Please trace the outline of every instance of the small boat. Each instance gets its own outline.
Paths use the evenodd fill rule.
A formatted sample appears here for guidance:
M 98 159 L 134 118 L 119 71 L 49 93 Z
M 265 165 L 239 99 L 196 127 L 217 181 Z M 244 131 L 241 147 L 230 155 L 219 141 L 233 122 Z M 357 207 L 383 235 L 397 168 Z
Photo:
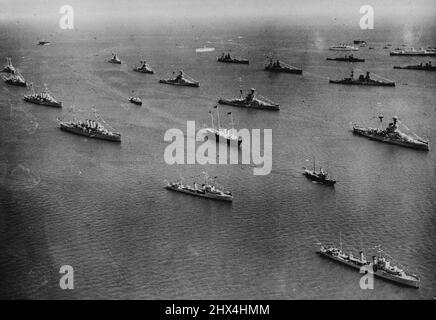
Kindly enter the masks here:
M 330 58 L 326 58 L 326 60 L 336 61 L 351 62 L 365 62 L 365 59 L 363 59 L 355 57 L 354 56 L 353 54 L 349 54 L 351 55 L 346 55 L 343 57 Z
M 395 66 L 392 68 L 397 69 L 406 69 L 415 70 L 432 71 L 436 71 L 436 66 L 433 66 L 430 60 L 429 62 L 424 64 L 422 63 L 421 63 L 418 65 L 399 66 Z
M 303 70 L 299 68 L 289 65 L 283 62 L 284 61 L 276 60 L 274 63 L 272 58 L 270 58 L 268 63 L 266 64 L 264 69 L 269 72 L 282 73 L 302 74 Z
M 336 51 L 358 51 L 359 49 L 359 48 L 349 44 L 337 44 L 339 45 L 334 45 L 329 47 L 329 50 Z
M 215 51 L 215 48 L 211 47 L 202 46 L 204 47 L 195 49 L 196 52 L 199 53 L 210 52 Z
M 7 57 L 6 60 L 6 64 L 2 70 L 2 72 L 14 74 L 16 73 L 16 68 L 12 65 L 11 58 Z
M 40 93 L 35 93 L 32 82 L 31 84 L 30 82 L 30 94 L 24 96 L 23 100 L 30 103 L 47 106 L 59 108 L 62 108 L 62 102 L 54 98 L 52 94 L 48 91 L 47 87 L 46 86 L 44 91 Z
M 240 98 L 230 99 L 219 99 L 218 103 L 220 104 L 241 107 L 257 109 L 261 109 L 272 110 L 276 111 L 280 110 L 279 104 L 277 104 L 271 101 L 270 100 L 259 95 L 255 95 L 255 90 L 253 87 L 248 94 L 243 98 L 242 90 L 240 91 L 241 95 Z
M 351 75 L 349 78 L 345 78 L 340 80 L 329 80 L 329 83 L 348 85 L 353 85 L 374 86 L 386 86 L 393 87 L 395 86 L 395 82 L 391 81 L 387 81 L 375 80 L 370 78 L 370 73 L 366 71 L 366 76 L 362 75 L 359 76 L 359 78 L 354 78 L 354 73 L 355 72 L 351 71 Z
M 176 77 L 167 79 L 159 80 L 160 83 L 172 85 L 180 86 L 199 87 L 199 82 L 196 81 L 190 77 L 183 73 L 182 69 Z
M 130 97 L 129 100 L 131 103 L 138 105 L 142 105 L 142 100 L 138 97 Z
M 333 186 L 337 182 L 329 177 L 329 173 L 322 168 L 321 166 L 319 170 L 320 171 L 316 171 L 315 163 L 315 159 L 314 158 L 313 166 L 313 170 L 308 170 L 310 169 L 304 168 L 303 176 L 304 175 L 308 178 L 313 181 L 319 182 L 319 183 L 331 186 Z
M 193 184 L 193 186 L 185 185 L 181 178 L 179 181 L 171 182 L 167 182 L 166 189 L 183 193 L 195 196 L 200 197 L 231 202 L 233 201 L 233 196 L 231 192 L 225 191 L 217 186 L 216 186 L 214 182 L 215 178 L 210 178 L 206 173 L 205 176 L 204 183 L 199 187 L 195 181 Z
M 215 136 L 216 142 L 219 143 L 224 142 L 230 145 L 235 145 L 239 147 L 242 142 L 242 138 L 234 134 L 235 131 L 233 123 L 233 117 L 231 112 L 227 112 L 230 116 L 232 128 L 231 129 L 221 128 L 218 106 L 213 107 L 217 110 L 217 115 L 218 125 L 216 129 L 214 125 L 214 120 L 212 111 L 209 111 L 210 117 L 211 115 L 212 128 L 206 128 L 207 134 Z
M 249 64 L 249 60 L 247 59 L 235 58 L 231 57 L 230 53 L 224 54 L 226 53 L 222 53 L 222 56 L 218 58 L 217 59 L 218 62 L 226 63 L 243 64 Z
M 115 53 L 112 53 L 112 58 L 107 61 L 110 63 L 117 64 L 121 64 L 122 62 Z
M 149 66 L 145 60 L 144 61 L 140 61 L 140 66 L 134 68 L 133 71 L 139 72 L 142 73 L 154 74 L 154 72 Z
M 38 45 L 49 45 L 52 44 L 48 41 L 40 41 L 39 40 Z
M 362 44 L 366 45 L 367 44 L 366 41 L 362 40 L 354 40 L 353 43 L 355 44 L 362 45 Z

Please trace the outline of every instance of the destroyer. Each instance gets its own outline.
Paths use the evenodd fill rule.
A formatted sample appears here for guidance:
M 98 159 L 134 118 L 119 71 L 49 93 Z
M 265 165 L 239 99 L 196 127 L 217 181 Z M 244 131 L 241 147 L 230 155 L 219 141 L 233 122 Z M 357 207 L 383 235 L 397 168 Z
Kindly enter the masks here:
M 352 70 L 349 78 L 345 78 L 341 80 L 329 80 L 330 83 L 349 85 L 354 85 L 375 86 L 386 86 L 393 87 L 395 86 L 395 82 L 390 81 L 386 81 L 376 80 L 370 78 L 370 72 L 366 72 L 366 76 L 362 75 L 358 76 L 360 77 L 356 79 L 354 77 L 354 73 Z
M 179 73 L 176 77 L 162 80 L 159 80 L 160 83 L 179 86 L 199 87 L 199 82 L 198 82 L 184 74 L 182 70 L 181 69 Z
M 154 74 L 154 72 L 150 67 L 145 60 L 141 61 L 140 62 L 140 66 L 134 68 L 133 71 L 139 72 L 142 73 Z
M 346 55 L 343 57 L 330 58 L 326 58 L 326 60 L 338 61 L 349 62 L 365 62 L 365 59 L 358 58 L 353 56 L 353 54 L 349 54 L 351 55 Z
M 218 58 L 217 59 L 218 62 L 227 63 L 244 64 L 249 64 L 249 60 L 247 59 L 235 58 L 231 57 L 230 53 L 224 54 L 226 53 L 222 53 L 222 56 Z
M 340 44 L 338 45 L 334 45 L 329 47 L 329 50 L 338 51 L 357 51 L 359 50 L 358 47 L 354 47 L 353 45 L 344 44 Z
M 60 129 L 66 131 L 91 138 L 95 138 L 117 142 L 121 142 L 121 134 L 117 132 L 113 132 L 108 130 L 100 123 L 94 120 L 87 119 L 84 122 L 80 121 L 76 121 L 66 122 L 60 121 Z
M 422 63 L 421 63 L 418 65 L 399 66 L 395 66 L 392 68 L 397 69 L 408 69 L 415 70 L 432 71 L 436 71 L 436 66 L 433 66 L 430 60 L 429 62 L 424 64 Z
M 269 62 L 266 64 L 264 69 L 267 71 L 279 73 L 287 73 L 298 74 L 302 74 L 302 69 L 289 65 L 283 62 L 284 61 L 276 60 L 275 62 L 270 58 Z
M 367 261 L 362 251 L 359 252 L 359 256 L 355 257 L 352 253 L 347 254 L 343 252 L 342 246 L 342 242 L 341 240 L 339 248 L 332 245 L 321 245 L 317 253 L 325 257 L 354 268 L 356 269 L 363 270 L 360 268 L 364 267 L 372 269 L 373 273 L 376 277 L 382 278 L 399 284 L 416 288 L 419 288 L 420 280 L 418 276 L 408 272 L 397 266 L 391 264 L 391 263 L 386 257 L 382 256 L 382 251 L 379 250 L 379 256 L 373 256 L 372 261 Z
M 32 82 L 30 85 L 30 89 L 31 93 L 29 95 L 25 95 L 23 99 L 25 101 L 31 103 L 48 106 L 60 108 L 62 108 L 62 102 L 55 99 L 52 94 L 48 91 L 47 87 L 46 86 L 44 91 L 40 93 L 35 93 Z
M 385 143 L 394 144 L 406 147 L 429 151 L 429 142 L 417 136 L 413 137 L 404 133 L 399 130 L 398 125 L 398 118 L 393 116 L 393 120 L 386 129 L 377 128 L 363 127 L 353 124 L 353 133 L 359 135 L 364 136 L 370 139 L 380 141 Z M 380 123 L 380 127 L 382 127 L 383 116 L 381 114 L 379 117 Z
M 117 53 L 112 53 L 112 58 L 107 61 L 110 63 L 117 64 L 121 64 L 122 62 L 118 57 L 116 54 Z
M 314 159 L 313 166 L 313 170 L 308 170 L 310 169 L 304 168 L 303 176 L 304 175 L 311 180 L 314 181 L 327 185 L 333 186 L 337 182 L 336 181 L 330 178 L 328 172 L 326 171 L 321 167 L 317 173 L 315 165 L 315 161 Z
M 9 58 L 6 58 L 6 64 L 2 70 L 2 72 L 14 74 L 16 73 L 16 68 L 12 65 L 11 58 L 7 57 Z
M 220 104 L 234 106 L 239 107 L 243 107 L 257 109 L 262 109 L 278 111 L 280 109 L 279 105 L 273 102 L 268 99 L 255 94 L 255 90 L 253 87 L 248 94 L 244 97 L 242 97 L 242 90 L 240 91 L 241 95 L 240 98 L 230 99 L 219 99 L 218 103 Z
M 182 180 L 174 182 L 167 182 L 166 189 L 204 198 L 227 201 L 231 202 L 233 200 L 233 196 L 231 192 L 222 190 L 213 184 L 212 181 L 213 179 L 209 177 L 205 173 L 205 179 L 204 183 L 199 187 L 195 181 L 192 186 L 183 184 Z

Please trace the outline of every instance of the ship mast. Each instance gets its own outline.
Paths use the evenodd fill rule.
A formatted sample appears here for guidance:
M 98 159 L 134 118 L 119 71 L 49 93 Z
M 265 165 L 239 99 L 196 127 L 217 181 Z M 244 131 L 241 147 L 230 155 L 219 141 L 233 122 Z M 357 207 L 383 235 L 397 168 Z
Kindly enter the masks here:
M 342 240 L 341 231 L 340 234 L 340 250 L 342 253 Z
M 212 129 L 214 129 L 214 123 L 212 111 L 209 111 L 209 113 L 211 117 L 212 125 Z

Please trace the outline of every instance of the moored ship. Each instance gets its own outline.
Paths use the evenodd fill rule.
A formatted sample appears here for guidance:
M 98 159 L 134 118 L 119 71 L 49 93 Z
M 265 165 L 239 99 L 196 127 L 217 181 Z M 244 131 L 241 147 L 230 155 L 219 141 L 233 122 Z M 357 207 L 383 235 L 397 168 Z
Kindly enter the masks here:
M 421 63 L 418 65 L 399 66 L 395 66 L 392 68 L 397 69 L 406 69 L 413 70 L 432 71 L 436 71 L 436 66 L 432 65 L 431 61 L 430 61 L 426 63 L 425 64 Z
M 62 108 L 62 102 L 57 100 L 53 96 L 48 90 L 46 86 L 44 91 L 40 93 L 35 93 L 33 86 L 31 82 L 30 87 L 31 93 L 27 95 L 24 96 L 23 100 L 27 102 L 42 105 L 53 107 Z
M 185 74 L 184 74 L 182 70 L 181 69 L 179 73 L 176 77 L 167 79 L 159 80 L 160 83 L 172 85 L 180 86 L 199 87 L 199 82 L 191 78 Z
M 130 97 L 129 100 L 131 103 L 138 105 L 142 105 L 142 100 L 138 97 Z
M 217 59 L 218 62 L 226 63 L 243 64 L 249 64 L 249 60 L 248 59 L 244 59 L 231 57 L 230 53 L 224 54 L 226 53 L 222 53 L 222 56 L 218 58 Z
M 360 49 L 357 47 L 352 46 L 354 45 L 346 44 L 337 44 L 339 45 L 334 45 L 329 47 L 329 50 L 336 51 L 357 51 Z
M 116 53 L 112 53 L 112 57 L 108 60 L 109 63 L 118 64 L 122 64 L 122 62 L 119 58 Z
M 370 139 L 375 140 L 386 143 L 398 145 L 415 149 L 424 150 L 429 151 L 429 142 L 416 135 L 412 136 L 406 134 L 400 131 L 398 127 L 398 118 L 393 116 L 393 121 L 389 124 L 387 128 L 383 129 L 378 128 L 364 127 L 354 124 L 353 125 L 353 133 L 359 135 L 364 136 Z M 380 127 L 381 127 L 383 119 L 383 115 L 379 115 Z
M 217 143 L 224 142 L 230 145 L 235 145 L 239 147 L 242 142 L 242 138 L 233 133 L 236 131 L 233 124 L 233 117 L 231 112 L 226 113 L 230 116 L 232 128 L 231 129 L 221 128 L 218 106 L 213 107 L 217 110 L 217 119 L 218 125 L 215 129 L 214 120 L 212 111 L 209 111 L 210 117 L 211 115 L 212 128 L 206 128 L 206 133 L 215 136 L 216 141 Z
M 396 265 L 392 265 L 390 260 L 382 255 L 382 252 L 379 248 L 379 256 L 374 255 L 371 262 L 365 258 L 363 251 L 359 251 L 359 256 L 355 256 L 351 253 L 345 254 L 342 248 L 342 241 L 340 241 L 340 246 L 337 247 L 333 245 L 324 245 L 320 244 L 320 248 L 316 252 L 324 257 L 325 257 L 353 268 L 372 273 L 377 277 L 381 278 L 403 285 L 415 288 L 419 288 L 420 284 L 420 280 L 418 276 L 404 270 Z
M 303 70 L 285 63 L 283 61 L 277 60 L 274 62 L 272 58 L 270 58 L 268 63 L 266 64 L 264 69 L 269 72 L 282 73 L 302 74 Z
M 134 68 L 133 71 L 139 72 L 141 73 L 154 74 L 154 72 L 144 59 L 140 61 L 140 66 Z
M 390 52 L 390 56 L 436 56 L 436 52 L 435 50 L 427 49 L 419 48 L 421 49 L 410 48 L 412 49 L 398 50 L 394 50 Z
M 84 121 L 72 121 L 68 122 L 60 121 L 60 125 L 59 127 L 61 130 L 80 135 L 85 136 L 89 138 L 93 138 L 111 141 L 117 142 L 121 142 L 121 134 L 117 132 L 113 132 L 108 130 L 99 122 L 95 120 L 90 120 L 88 119 Z
M 353 56 L 355 55 L 351 54 L 349 55 L 345 55 L 344 57 L 326 58 L 326 60 L 336 61 L 347 62 L 365 62 L 365 59 L 363 59 L 355 57 Z
M 366 72 L 366 76 L 362 75 L 361 74 L 358 78 L 354 78 L 354 73 L 352 70 L 349 78 L 345 78 L 340 80 L 329 80 L 330 83 L 340 84 L 347 85 L 353 85 L 374 86 L 386 86 L 393 87 L 395 86 L 395 82 L 391 81 L 386 81 L 371 79 L 370 76 L 370 72 Z
M 326 171 L 321 167 L 320 166 L 319 171 L 316 171 L 315 163 L 314 159 L 313 166 L 313 170 L 312 170 L 305 168 L 304 169 L 303 175 L 304 175 L 311 180 L 319 183 L 327 185 L 332 186 L 336 183 L 336 181 L 330 177 L 329 173 Z
M 16 73 L 16 68 L 12 65 L 11 58 L 7 57 L 6 60 L 6 64 L 2 70 L 2 72 L 14 74 Z
M 279 104 L 273 102 L 268 99 L 261 96 L 255 94 L 255 90 L 253 87 L 248 94 L 244 98 L 242 95 L 242 90 L 240 91 L 241 95 L 240 98 L 230 99 L 219 99 L 218 103 L 232 106 L 249 108 L 258 109 L 272 110 L 276 111 L 280 110 Z
M 14 74 L 10 74 L 5 80 L 5 84 L 6 83 L 10 85 L 23 87 L 27 87 L 28 85 L 24 78 L 19 72 L 18 69 Z

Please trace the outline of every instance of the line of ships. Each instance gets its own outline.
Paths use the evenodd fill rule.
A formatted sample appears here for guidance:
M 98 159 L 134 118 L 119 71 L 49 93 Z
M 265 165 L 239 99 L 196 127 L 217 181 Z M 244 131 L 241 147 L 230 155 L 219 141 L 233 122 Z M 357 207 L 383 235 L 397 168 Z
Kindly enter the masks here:
M 373 257 L 372 262 L 366 260 L 362 251 L 359 257 L 354 257 L 351 253 L 348 255 L 342 252 L 342 243 L 340 247 L 321 245 L 317 252 L 323 256 L 352 267 L 360 269 L 363 265 L 371 267 L 375 276 L 413 287 L 419 287 L 419 278 L 395 266 L 391 266 L 389 260 L 383 257 Z M 398 117 L 393 117 L 392 121 L 385 129 L 364 127 L 353 124 L 353 133 L 378 141 L 423 150 L 429 150 L 429 142 L 417 136 L 413 137 L 400 131 L 398 127 Z M 205 174 L 205 181 L 199 186 L 195 181 L 192 186 L 184 184 L 182 179 L 179 181 L 167 182 L 166 189 L 199 197 L 232 202 L 234 197 L 231 192 L 215 185 L 212 179 Z M 59 121 L 59 129 L 91 138 L 96 138 L 110 141 L 121 142 L 121 133 L 106 129 L 99 121 L 87 119 L 83 121 Z M 62 102 L 57 100 L 47 89 L 40 93 L 35 93 L 32 83 L 28 84 L 18 70 L 12 64 L 11 59 L 7 57 L 7 62 L 2 71 L 10 75 L 4 80 L 8 84 L 23 87 L 30 87 L 31 92 L 23 98 L 26 102 L 60 108 L 62 107 Z M 280 105 L 258 94 L 253 87 L 244 97 L 242 89 L 239 97 L 232 99 L 219 99 L 218 104 L 249 108 L 280 111 Z M 350 77 L 339 80 L 329 80 L 329 83 L 349 85 L 380 86 L 395 86 L 394 82 L 371 79 L 369 72 L 356 78 L 352 70 Z M 242 139 L 234 134 L 232 129 L 220 128 L 219 113 L 217 108 L 218 128 L 214 127 L 213 116 L 211 110 L 212 128 L 207 129 L 208 133 L 215 135 L 217 143 L 224 141 L 228 144 L 235 143 L 238 147 L 243 143 Z M 313 169 L 304 168 L 303 175 L 313 181 L 330 186 L 334 186 L 336 182 L 321 166 L 317 171 L 314 160 Z M 302 74 L 304 70 L 287 64 L 282 61 L 270 58 L 264 69 L 269 72 L 280 73 Z M 171 78 L 159 80 L 160 83 L 179 86 L 199 87 L 199 83 L 181 71 Z M 395 56 L 436 56 L 435 48 L 417 50 L 413 49 L 407 50 L 396 49 L 389 54 Z M 224 53 L 216 60 L 222 63 L 249 64 L 249 59 L 234 58 L 228 53 Z M 405 66 L 394 66 L 395 69 L 406 69 L 434 71 L 436 68 L 429 62 L 425 64 Z M 364 62 L 365 60 L 350 54 L 343 57 L 327 58 L 327 60 L 350 62 Z M 145 60 L 141 60 L 139 66 L 132 70 L 141 73 L 154 74 L 154 70 L 149 66 Z M 357 51 L 358 47 L 346 44 L 340 44 L 328 48 L 334 51 Z M 115 64 L 122 64 L 121 60 L 114 52 L 108 62 Z M 130 97 L 129 101 L 135 104 L 142 105 L 140 97 Z M 358 44 L 362 47 L 366 46 L 366 42 L 361 40 L 355 40 L 353 44 Z M 49 42 L 39 42 L 40 46 L 50 44 Z M 383 116 L 379 115 L 379 120 L 382 125 Z

